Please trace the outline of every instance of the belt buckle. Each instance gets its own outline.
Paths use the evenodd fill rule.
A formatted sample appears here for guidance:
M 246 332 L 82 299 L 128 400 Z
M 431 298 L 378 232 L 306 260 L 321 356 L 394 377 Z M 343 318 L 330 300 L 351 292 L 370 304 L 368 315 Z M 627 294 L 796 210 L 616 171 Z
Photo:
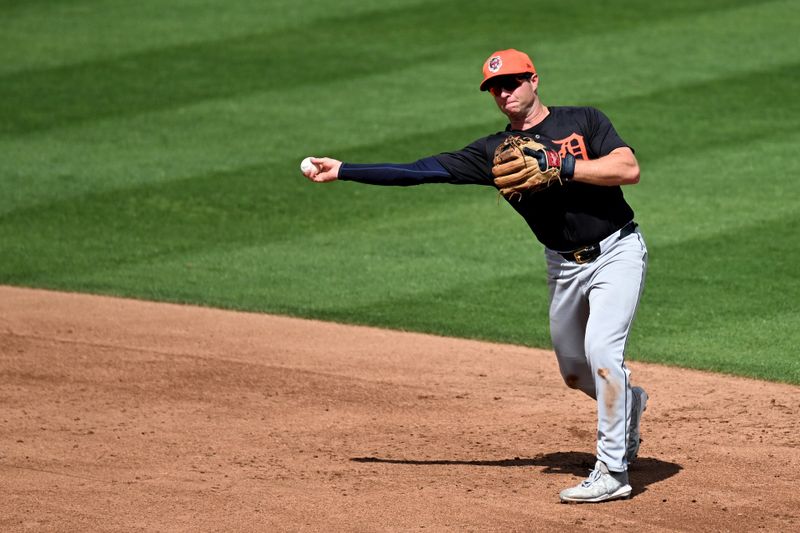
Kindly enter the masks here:
M 574 261 L 578 264 L 584 264 L 589 262 L 594 258 L 590 255 L 594 250 L 595 246 L 588 246 L 573 252 Z

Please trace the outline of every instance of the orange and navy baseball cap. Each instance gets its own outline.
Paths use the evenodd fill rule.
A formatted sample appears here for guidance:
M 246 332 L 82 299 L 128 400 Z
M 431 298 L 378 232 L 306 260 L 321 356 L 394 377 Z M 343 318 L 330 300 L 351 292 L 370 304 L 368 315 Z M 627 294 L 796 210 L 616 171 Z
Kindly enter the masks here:
M 526 54 L 515 49 L 508 49 L 495 52 L 486 60 L 483 66 L 483 72 L 484 78 L 480 86 L 481 91 L 487 91 L 487 83 L 491 78 L 508 75 L 528 73 L 535 74 L 536 71 L 530 57 Z

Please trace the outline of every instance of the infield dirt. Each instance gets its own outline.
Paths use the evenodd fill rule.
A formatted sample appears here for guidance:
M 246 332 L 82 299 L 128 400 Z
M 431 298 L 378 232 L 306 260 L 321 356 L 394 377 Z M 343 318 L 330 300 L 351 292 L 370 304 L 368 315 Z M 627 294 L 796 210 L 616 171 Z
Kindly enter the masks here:
M 594 463 L 595 406 L 591 400 L 563 384 L 551 352 L 520 347 L 256 314 L 0 286 L 0 531 L 557 531 L 624 530 L 647 531 L 787 531 L 800 529 L 800 387 L 631 362 L 633 382 L 646 388 L 651 399 L 643 419 L 641 456 L 630 472 L 632 499 L 595 505 L 565 505 L 558 503 L 558 490 L 583 480 Z

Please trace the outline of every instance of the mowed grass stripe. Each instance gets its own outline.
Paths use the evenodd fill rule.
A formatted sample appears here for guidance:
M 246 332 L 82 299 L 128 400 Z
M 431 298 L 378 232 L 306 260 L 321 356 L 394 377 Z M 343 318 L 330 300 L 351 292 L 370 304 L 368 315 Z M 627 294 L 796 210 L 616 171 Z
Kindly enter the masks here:
M 460 27 L 473 33 L 462 35 L 462 39 L 474 39 L 492 34 L 486 30 L 496 23 L 505 23 L 501 35 L 508 40 L 518 40 L 530 32 L 530 20 L 524 15 L 510 20 L 501 10 L 451 1 L 405 0 L 309 0 L 299 3 L 289 0 L 239 0 L 227 2 L 224 11 L 217 0 L 173 0 L 167 3 L 156 0 L 145 0 L 133 3 L 122 0 L 75 0 L 68 3 L 46 0 L 21 2 L 0 0 L 0 13 L 7 26 L 0 36 L 1 73 L 5 69 L 29 69 L 31 65 L 52 62 L 77 63 L 132 54 L 150 49 L 231 38 L 241 35 L 318 25 L 331 21 L 331 9 L 344 18 L 352 18 L 367 12 L 385 12 L 402 26 L 407 10 L 419 8 L 422 15 L 411 22 L 418 27 L 430 26 L 450 39 Z M 616 31 L 638 24 L 644 19 L 650 22 L 731 10 L 742 6 L 767 4 L 762 0 L 716 0 L 700 3 L 690 0 L 680 0 L 661 6 L 642 5 L 638 0 L 619 0 L 602 5 L 564 6 L 572 24 L 558 26 L 560 35 L 584 34 L 598 27 Z M 561 20 L 561 15 L 539 9 L 532 18 L 543 27 L 552 27 Z M 48 47 L 42 35 L 59 37 L 57 46 Z M 359 34 L 370 33 L 372 28 L 365 26 Z
M 796 282 L 796 265 L 800 257 L 795 239 L 800 229 L 800 213 L 775 220 L 766 220 L 701 239 L 693 239 L 658 247 L 651 251 L 650 278 L 631 344 L 633 353 L 638 358 L 747 375 L 800 384 L 800 374 L 795 343 L 800 319 L 796 303 L 800 297 L 800 288 Z
M 3 22 L 3 30 L 0 34 L 0 74 L 48 68 L 108 59 L 166 47 L 234 38 L 238 36 L 295 27 L 305 23 L 319 24 L 319 20 L 330 16 L 331 0 L 268 0 L 241 0 L 222 2 L 218 0 L 140 0 L 136 2 L 125 0 L 72 0 L 68 2 L 49 0 L 2 0 L 0 4 L 0 18 Z M 380 11 L 404 5 L 418 4 L 426 0 L 336 0 L 335 7 L 338 12 L 354 15 L 368 11 Z M 58 36 L 57 42 L 44 36 Z
M 414 104 L 406 98 L 416 84 L 412 77 L 393 74 L 364 82 L 349 80 L 335 87 L 348 98 L 335 98 L 332 84 L 320 84 L 293 91 L 273 91 L 221 100 L 199 102 L 190 106 L 127 117 L 108 117 L 87 123 L 11 138 L 0 138 L 0 152 L 12 155 L 11 161 L 0 162 L 4 179 L 0 184 L 8 193 L 0 196 L 0 212 L 47 202 L 57 198 L 65 200 L 75 195 L 170 180 L 258 165 L 274 170 L 266 178 L 290 171 L 293 179 L 298 177 L 297 164 L 307 154 L 338 153 L 343 146 L 359 146 L 381 140 L 393 144 L 407 144 L 405 140 L 396 138 L 398 132 L 422 133 L 440 128 L 442 124 L 460 124 L 469 109 L 482 108 L 484 116 L 492 116 L 500 127 L 496 111 L 486 105 L 485 95 L 476 91 L 467 91 L 444 78 L 423 83 L 422 90 L 445 87 L 468 94 L 465 98 L 446 101 L 433 100 L 424 105 Z M 444 139 L 438 139 L 439 150 L 453 147 Z M 352 107 L 355 94 L 363 104 L 360 111 Z M 416 74 L 426 75 L 425 66 L 418 66 Z M 310 102 L 320 103 L 315 110 L 308 106 Z M 481 113 L 468 115 L 471 123 Z M 435 118 L 437 106 L 441 117 Z
M 8 103 L 8 111 L 0 125 L 0 134 L 23 133 L 101 117 L 116 116 L 168 108 L 204 100 L 279 88 L 289 80 L 294 86 L 315 83 L 318 79 L 333 80 L 394 70 L 429 60 L 463 54 L 464 43 L 456 50 L 444 38 L 452 26 L 435 26 L 431 21 L 448 20 L 459 11 L 460 33 L 466 30 L 466 35 L 478 35 L 488 22 L 484 17 L 474 20 L 466 15 L 463 5 L 443 1 L 432 6 L 408 6 L 381 13 L 368 13 L 330 18 L 324 25 L 310 25 L 305 21 L 297 27 L 222 40 L 169 47 L 110 59 L 35 71 L 22 72 L 0 77 L 0 99 Z M 360 40 L 341 40 L 340 35 L 356 34 L 367 27 L 382 38 L 382 45 L 373 44 L 374 51 L 365 54 Z M 561 36 L 580 35 L 593 28 L 610 28 L 583 17 L 563 31 Z M 521 20 L 504 21 L 511 31 L 525 29 Z M 614 26 L 606 10 L 598 10 L 598 14 Z M 621 18 L 616 27 L 632 24 L 632 19 Z M 409 39 L 427 46 L 403 46 Z M 674 16 L 675 12 L 656 11 L 660 16 Z M 478 8 L 473 16 L 485 15 L 484 8 Z M 487 45 L 481 40 L 475 48 L 476 52 Z M 652 23 L 643 19 L 635 19 L 637 24 Z M 464 25 L 475 26 L 473 34 Z M 298 57 L 297 50 L 303 50 L 302 59 Z
M 365 74 L 424 60 L 425 51 L 418 54 L 397 54 L 393 57 L 375 56 L 355 62 L 348 72 L 337 67 L 340 56 L 356 56 L 357 49 L 332 48 L 319 44 L 315 50 L 306 42 L 320 42 L 306 29 L 306 33 L 289 31 L 258 38 L 253 36 L 145 53 L 132 57 L 0 78 L 0 96 L 8 105 L 0 131 L 4 135 L 25 133 L 109 117 L 128 116 L 156 110 L 174 108 L 208 99 L 244 95 L 260 91 L 285 88 L 287 84 L 311 84 L 321 77 L 333 80 L 360 73 Z M 306 64 L 286 63 L 287 50 L 302 48 L 319 66 L 311 70 Z M 328 35 L 321 36 L 322 42 L 335 38 L 334 30 L 328 30 Z
M 678 168 L 666 158 L 647 165 L 640 185 L 624 189 L 626 196 L 635 208 L 642 222 L 651 228 L 650 240 L 657 245 L 679 243 L 684 240 L 713 236 L 770 220 L 779 225 L 782 217 L 795 215 L 800 204 L 800 185 L 795 177 L 800 173 L 800 162 L 794 156 L 800 132 L 780 140 L 754 140 L 750 146 L 751 150 L 733 153 L 730 149 L 718 148 L 704 153 L 705 158 L 692 167 L 691 172 Z M 796 246 L 789 246 L 786 254 L 790 257 L 800 255 Z M 736 247 L 736 239 L 730 243 Z
M 469 226 L 475 246 L 469 249 L 452 239 L 453 230 L 446 216 L 377 221 L 366 233 L 363 227 L 355 226 L 308 237 L 302 241 L 275 241 L 245 245 L 235 242 L 164 259 L 169 271 L 180 273 L 180 281 L 169 288 L 174 281 L 159 276 L 160 269 L 145 261 L 114 265 L 98 265 L 97 270 L 69 279 L 71 283 L 89 283 L 100 287 L 109 282 L 126 291 L 136 291 L 139 286 L 157 287 L 193 301 L 201 288 L 214 305 L 316 316 L 321 312 L 355 315 L 347 311 L 351 307 L 378 305 L 392 298 L 403 297 L 427 302 L 432 292 L 458 291 L 465 282 L 488 285 L 505 276 L 525 277 L 533 262 L 539 263 L 534 240 L 524 228 L 514 226 L 514 220 L 504 206 L 497 206 L 484 196 L 476 207 L 459 207 L 457 213 L 463 221 L 469 216 L 482 218 L 486 227 Z M 517 246 L 510 246 L 508 240 L 496 238 L 495 232 L 505 225 L 510 226 L 507 235 L 518 234 Z M 409 235 L 424 233 L 426 238 L 421 241 L 408 240 Z M 183 277 L 192 277 L 198 286 L 194 287 Z M 511 289 L 512 283 L 502 294 L 508 295 Z M 456 306 L 460 298 L 452 298 Z M 383 316 L 372 318 L 381 322 Z M 539 284 L 527 284 L 529 289 Z M 479 300 L 469 300 L 476 306 Z
M 727 77 L 669 88 L 643 96 L 605 100 L 600 104 L 612 117 L 619 117 L 623 127 L 634 135 L 653 142 L 654 148 L 669 154 L 687 147 L 696 147 L 705 150 L 737 143 L 744 150 L 748 141 L 782 137 L 795 131 L 796 121 L 800 111 L 800 103 L 794 96 L 800 89 L 800 58 L 794 63 L 737 73 Z
M 800 59 L 800 50 L 795 46 L 794 37 L 800 30 L 800 4 L 789 0 L 739 6 L 731 4 L 721 9 L 703 13 L 688 13 L 685 18 L 663 19 L 655 17 L 645 24 L 625 29 L 608 28 L 562 40 L 535 41 L 532 48 L 543 82 L 539 88 L 545 99 L 584 104 L 588 101 L 606 101 L 609 95 L 647 98 L 650 94 L 667 89 L 732 77 L 752 71 L 769 69 L 777 66 L 797 63 Z M 575 76 L 575 62 L 580 63 L 580 76 Z M 766 13 L 770 14 L 767 20 L 761 16 Z
M 19 134 L 113 116 L 124 116 L 186 105 L 208 99 L 244 95 L 267 90 L 290 90 L 295 87 L 367 75 L 377 72 L 386 72 L 434 59 L 436 52 L 435 47 L 397 47 L 395 43 L 370 43 L 377 50 L 365 54 L 363 42 L 357 39 L 341 39 L 342 35 L 360 34 L 367 27 L 385 39 L 402 32 L 413 32 L 413 22 L 428 17 L 428 7 L 411 5 L 382 11 L 324 17 L 326 23 L 315 25 L 301 19 L 292 27 L 224 39 L 167 47 L 96 61 L 0 76 L 0 98 L 8 103 L 4 119 L 0 125 L 0 134 Z

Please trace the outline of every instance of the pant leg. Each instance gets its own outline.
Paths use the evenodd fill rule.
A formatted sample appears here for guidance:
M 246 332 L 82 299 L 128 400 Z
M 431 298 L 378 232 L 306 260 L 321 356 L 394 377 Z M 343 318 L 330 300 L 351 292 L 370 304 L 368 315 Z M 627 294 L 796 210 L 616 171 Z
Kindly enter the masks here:
M 568 387 L 582 391 L 591 397 L 596 398 L 595 383 L 585 350 L 585 334 L 589 313 L 589 301 L 583 289 L 585 281 L 585 269 L 580 265 L 568 262 L 561 256 L 547 249 L 546 256 L 548 271 L 548 284 L 550 292 L 550 305 L 549 314 L 551 338 L 562 377 Z
M 590 312 L 585 331 L 585 350 L 597 393 L 598 426 L 597 457 L 613 471 L 623 471 L 627 469 L 627 462 L 625 458 L 631 406 L 630 373 L 625 364 L 624 353 L 631 327 L 643 288 L 647 264 L 647 252 L 641 235 L 637 232 L 613 243 L 594 263 L 591 276 L 588 281 L 588 296 Z

